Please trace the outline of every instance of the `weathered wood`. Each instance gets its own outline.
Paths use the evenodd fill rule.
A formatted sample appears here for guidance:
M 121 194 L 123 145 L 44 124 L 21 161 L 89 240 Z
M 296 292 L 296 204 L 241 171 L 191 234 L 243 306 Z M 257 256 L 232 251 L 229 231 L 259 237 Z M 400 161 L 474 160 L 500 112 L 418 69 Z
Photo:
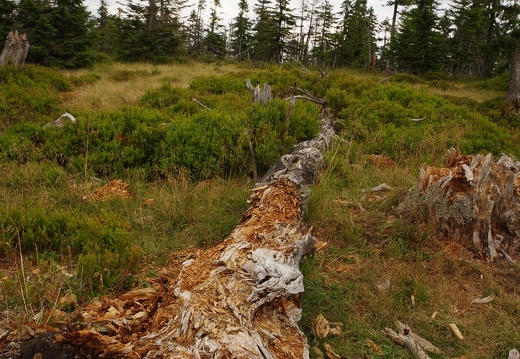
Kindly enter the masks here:
M 241 222 L 223 242 L 212 248 L 193 253 L 182 262 L 182 268 L 177 277 L 169 271 L 155 287 L 138 289 L 113 298 L 91 303 L 75 314 L 77 318 L 67 331 L 56 335 L 55 341 L 61 344 L 71 344 L 80 348 L 82 352 L 96 357 L 115 358 L 199 358 L 289 359 L 309 357 L 308 343 L 297 325 L 301 315 L 299 299 L 304 289 L 302 274 L 299 270 L 299 259 L 315 250 L 315 240 L 303 220 L 306 195 L 301 191 L 312 184 L 314 173 L 324 166 L 322 151 L 326 149 L 334 133 L 333 128 L 334 116 L 323 110 L 320 137 L 299 144 L 285 157 L 290 159 L 283 170 L 271 170 L 249 197 L 250 208 L 244 213 Z
M 41 128 L 45 129 L 55 127 L 60 127 L 58 128 L 64 127 L 65 123 L 69 120 L 72 123 L 76 123 L 76 119 L 74 116 L 67 112 L 65 112 L 57 119 L 48 123 Z
M 412 332 L 411 328 L 405 324 L 397 320 L 396 324 L 398 328 L 398 332 L 396 332 L 390 328 L 385 328 L 384 331 L 390 338 L 400 345 L 404 346 L 416 357 L 420 359 L 431 359 L 426 352 L 430 352 L 438 354 L 442 354 L 441 350 L 429 341 Z
M 263 104 L 267 103 L 273 99 L 273 95 L 271 86 L 266 83 L 262 86 L 262 89 L 258 84 L 255 88 L 251 83 L 251 82 L 248 78 L 246 81 L 246 85 L 248 89 L 251 93 L 253 97 L 252 98 L 252 102 L 255 103 L 259 103 Z
M 508 359 L 520 359 L 520 352 L 515 348 L 513 349 L 511 349 L 508 354 Z
M 0 65 L 4 66 L 8 64 L 19 67 L 23 67 L 29 48 L 29 43 L 26 37 L 26 34 L 19 34 L 18 31 L 12 32 L 12 31 L 8 33 L 4 48 L 0 56 Z
M 502 256 L 511 261 L 515 261 L 515 257 L 519 254 L 520 243 L 517 239 L 520 234 L 520 162 L 503 154 L 496 162 L 491 155 L 465 156 L 454 150 L 450 150 L 445 157 L 445 168 L 422 166 L 417 185 L 405 200 L 400 204 L 399 209 L 403 218 L 415 221 L 430 223 L 439 236 L 451 240 L 458 241 L 475 252 L 479 256 L 492 261 Z

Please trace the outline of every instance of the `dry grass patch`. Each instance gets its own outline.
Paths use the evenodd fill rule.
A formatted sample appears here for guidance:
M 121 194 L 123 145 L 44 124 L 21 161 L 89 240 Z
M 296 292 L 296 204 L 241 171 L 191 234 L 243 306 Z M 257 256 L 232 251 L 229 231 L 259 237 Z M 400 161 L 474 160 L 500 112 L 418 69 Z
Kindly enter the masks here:
M 123 106 L 135 104 L 140 97 L 149 89 L 154 88 L 166 83 L 174 87 L 188 87 L 191 81 L 198 77 L 208 76 L 208 74 L 219 75 L 240 71 L 242 69 L 234 64 L 194 63 L 185 64 L 157 65 L 142 63 L 117 63 L 99 64 L 90 69 L 64 72 L 74 82 L 87 82 L 74 91 L 62 94 L 63 102 L 62 107 L 73 113 L 84 111 L 94 112 L 119 109 Z
M 467 99 L 471 99 L 480 103 L 490 100 L 492 100 L 498 97 L 502 97 L 505 99 L 506 94 L 505 92 L 480 89 L 469 87 L 462 85 L 456 85 L 455 88 L 451 88 L 443 89 L 436 87 L 428 87 L 427 92 L 433 95 L 444 96 L 450 96 L 463 98 Z

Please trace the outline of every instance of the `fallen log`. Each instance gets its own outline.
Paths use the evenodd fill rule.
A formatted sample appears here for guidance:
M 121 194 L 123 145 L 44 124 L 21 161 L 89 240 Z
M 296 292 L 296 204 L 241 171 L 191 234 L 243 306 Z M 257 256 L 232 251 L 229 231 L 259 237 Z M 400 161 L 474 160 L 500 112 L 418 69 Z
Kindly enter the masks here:
M 421 167 L 418 183 L 405 200 L 398 206 L 403 218 L 411 221 L 428 223 L 433 227 L 433 231 L 442 238 L 460 242 L 480 257 L 492 261 L 501 257 L 513 263 L 515 262 L 520 250 L 520 243 L 517 239 L 520 234 L 520 162 L 503 154 L 498 160 L 494 160 L 491 154 L 470 156 L 451 149 L 446 155 L 444 168 L 425 166 Z
M 117 358 L 309 358 L 308 342 L 297 324 L 301 316 L 299 301 L 303 289 L 303 277 L 299 269 L 299 260 L 315 250 L 315 240 L 303 220 L 305 194 L 301 191 L 312 184 L 315 172 L 324 166 L 322 154 L 334 134 L 333 127 L 334 117 L 325 109 L 322 113 L 322 132 L 317 138 L 298 144 L 290 154 L 284 156 L 264 178 L 249 198 L 250 208 L 244 213 L 240 223 L 223 242 L 212 248 L 192 254 L 182 262 L 182 268 L 178 276 L 166 275 L 152 288 L 137 289 L 119 296 L 91 303 L 75 314 L 75 320 L 69 321 L 68 330 L 55 336 L 55 342 L 61 345 L 74 345 L 81 353 L 97 357 Z

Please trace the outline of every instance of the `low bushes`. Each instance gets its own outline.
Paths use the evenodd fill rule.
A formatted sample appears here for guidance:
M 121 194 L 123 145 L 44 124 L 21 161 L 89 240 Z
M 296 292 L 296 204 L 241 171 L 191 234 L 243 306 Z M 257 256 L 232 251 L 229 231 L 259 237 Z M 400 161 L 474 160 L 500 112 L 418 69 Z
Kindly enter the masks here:
M 18 244 L 24 252 L 56 253 L 60 256 L 74 255 L 78 257 L 78 273 L 83 283 L 88 284 L 92 291 L 98 291 L 104 287 L 112 287 L 117 284 L 125 285 L 121 278 L 124 272 L 134 271 L 143 252 L 133 244 L 131 226 L 114 215 L 103 211 L 95 215 L 88 215 L 80 210 L 51 210 L 47 208 L 23 206 L 9 209 L 3 208 L 0 212 L 0 249 L 4 252 L 10 252 Z
M 319 126 L 319 109 L 315 104 L 299 101 L 289 113 L 289 102 L 277 99 L 264 106 L 250 104 L 250 95 L 242 82 L 232 77 L 223 77 L 195 81 L 192 89 L 174 89 L 169 84 L 147 92 L 142 98 L 139 106 L 130 106 L 119 110 L 93 115 L 88 114 L 78 115 L 76 124 L 68 124 L 62 128 L 49 128 L 44 131 L 37 125 L 24 123 L 11 126 L 0 142 L 0 152 L 5 159 L 19 163 L 49 159 L 75 172 L 90 172 L 101 177 L 122 177 L 128 169 L 144 169 L 149 179 L 182 172 L 197 180 L 218 176 L 224 177 L 252 175 L 255 162 L 260 173 L 266 170 L 273 161 L 299 141 L 316 136 Z M 194 88 L 198 91 L 197 98 L 213 110 L 207 110 L 192 100 Z M 215 94 L 225 92 L 224 96 Z

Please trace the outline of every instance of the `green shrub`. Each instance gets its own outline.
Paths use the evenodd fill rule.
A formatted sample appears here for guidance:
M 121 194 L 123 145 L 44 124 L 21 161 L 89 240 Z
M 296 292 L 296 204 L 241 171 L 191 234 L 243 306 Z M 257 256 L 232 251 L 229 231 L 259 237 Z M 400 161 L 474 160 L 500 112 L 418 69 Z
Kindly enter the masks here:
M 163 84 L 160 88 L 156 89 L 149 90 L 144 94 L 140 100 L 140 105 L 158 109 L 163 109 L 174 105 L 178 103 L 181 99 L 185 97 L 185 90 L 174 88 L 169 84 Z
M 164 142 L 162 146 L 161 166 L 165 174 L 180 171 L 186 171 L 192 178 L 201 179 L 217 176 L 224 176 L 237 171 L 237 165 L 244 154 L 243 149 L 245 145 L 238 119 L 232 115 L 213 111 L 205 111 L 191 118 L 178 119 L 168 125 Z
M 476 82 L 470 85 L 472 87 L 492 91 L 496 91 L 507 92 L 509 87 L 510 82 L 510 78 L 509 73 L 506 72 L 498 76 L 488 79 Z
M 92 84 L 96 82 L 101 79 L 101 77 L 98 73 L 94 72 L 90 72 L 88 73 L 80 76 L 74 77 L 70 77 L 70 80 L 72 84 L 76 86 L 80 86 Z
M 78 256 L 79 269 L 78 273 L 84 283 L 88 284 L 92 291 L 98 291 L 104 288 L 126 285 L 129 279 L 124 275 L 133 272 L 137 269 L 142 251 L 132 242 L 132 233 L 129 223 L 121 220 L 116 215 L 103 212 L 97 215 L 88 215 L 80 210 L 52 210 L 47 208 L 29 207 L 20 207 L 0 210 L 0 250 L 7 252 L 12 251 L 19 241 L 23 252 L 55 252 L 61 255 L 73 255 Z
M 196 92 L 203 94 L 224 94 L 228 92 L 246 92 L 248 91 L 245 84 L 245 80 L 236 78 L 230 75 L 225 76 L 213 76 L 200 78 L 195 80 L 190 83 L 190 89 Z
M 448 81 L 449 79 L 448 75 L 446 73 L 442 72 L 435 72 L 429 71 L 422 75 L 422 78 L 428 81 Z
M 411 84 L 420 84 L 424 83 L 424 80 L 414 75 L 406 73 L 397 73 L 392 76 L 390 80 L 392 82 L 399 82 Z
M 9 161 L 19 164 L 25 163 L 29 161 L 37 161 L 43 158 L 44 155 L 41 148 L 41 144 L 43 133 L 41 126 L 30 123 L 23 123 L 8 127 L 4 134 L 0 136 L 0 154 L 3 159 Z
M 59 112 L 59 105 L 61 101 L 58 92 L 70 91 L 71 87 L 67 79 L 57 71 L 45 69 L 28 65 L 24 69 L 20 69 L 9 67 L 0 67 L 0 130 L 17 123 L 23 122 L 42 122 L 42 118 L 47 119 L 49 115 Z

